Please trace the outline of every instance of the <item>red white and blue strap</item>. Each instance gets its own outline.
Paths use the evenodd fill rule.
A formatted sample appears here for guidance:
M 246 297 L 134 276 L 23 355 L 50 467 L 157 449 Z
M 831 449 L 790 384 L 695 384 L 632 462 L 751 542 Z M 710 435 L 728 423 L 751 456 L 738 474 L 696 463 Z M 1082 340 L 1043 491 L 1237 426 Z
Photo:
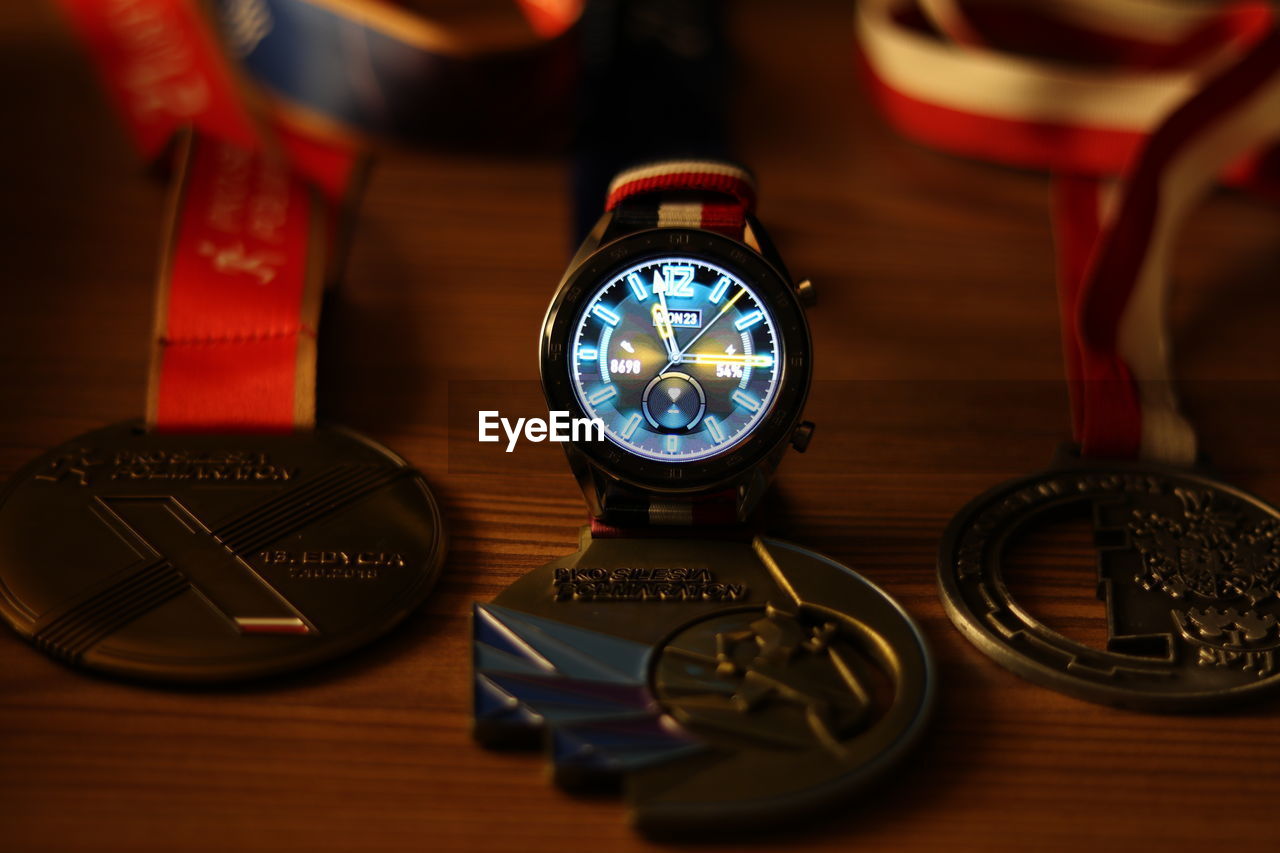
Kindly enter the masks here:
M 609 185 L 605 207 L 628 225 L 634 227 L 679 227 L 712 230 L 741 239 L 746 216 L 754 212 L 756 197 L 755 183 L 750 173 L 741 167 L 727 162 L 710 160 L 672 160 L 636 166 L 619 173 Z
M 742 240 L 747 215 L 754 212 L 756 193 L 753 176 L 740 166 L 716 160 L 671 160 L 637 166 L 619 173 L 609 184 L 606 207 L 627 229 L 675 227 L 711 230 Z M 743 536 L 738 527 L 738 496 L 734 488 L 690 497 L 621 493 L 605 495 L 604 517 L 591 519 L 594 537 L 668 536 L 681 528 L 704 538 L 718 530 L 722 535 Z
M 1280 198 L 1280 175 L 1274 154 L 1280 135 L 1280 42 L 1274 15 L 1264 3 L 1249 2 L 1218 6 L 1151 0 L 1054 0 L 1041 4 L 944 0 L 863 0 L 855 17 L 864 65 L 875 96 L 890 120 L 908 136 L 951 152 L 1014 165 L 1048 168 L 1056 174 L 1053 210 L 1058 241 L 1063 330 L 1077 439 L 1088 456 L 1134 456 L 1187 465 L 1197 457 L 1194 431 L 1179 411 L 1172 382 L 1164 307 L 1172 245 L 1188 209 L 1219 180 Z

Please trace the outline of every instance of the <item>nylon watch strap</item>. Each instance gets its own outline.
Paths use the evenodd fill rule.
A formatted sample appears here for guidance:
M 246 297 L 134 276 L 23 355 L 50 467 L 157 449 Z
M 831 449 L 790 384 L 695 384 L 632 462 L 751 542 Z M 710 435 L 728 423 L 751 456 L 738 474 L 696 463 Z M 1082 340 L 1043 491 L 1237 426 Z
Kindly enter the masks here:
M 609 236 L 645 229 L 670 227 L 706 229 L 742 241 L 748 217 L 754 210 L 756 195 L 754 179 L 746 169 L 725 161 L 681 159 L 639 165 L 620 172 L 609 184 L 605 209 L 613 214 Z M 740 535 L 737 488 L 730 488 L 690 497 L 652 495 L 637 491 L 611 491 L 602 497 L 603 516 L 592 519 L 592 532 L 595 537 L 668 536 L 681 530 L 703 537 L 710 532 L 733 536 Z
M 615 214 L 610 233 L 660 227 L 699 228 L 714 231 L 738 240 L 743 238 L 747 215 L 754 212 L 756 192 L 753 178 L 747 170 L 731 163 L 713 160 L 673 160 L 636 166 L 618 174 L 609 185 L 605 209 Z

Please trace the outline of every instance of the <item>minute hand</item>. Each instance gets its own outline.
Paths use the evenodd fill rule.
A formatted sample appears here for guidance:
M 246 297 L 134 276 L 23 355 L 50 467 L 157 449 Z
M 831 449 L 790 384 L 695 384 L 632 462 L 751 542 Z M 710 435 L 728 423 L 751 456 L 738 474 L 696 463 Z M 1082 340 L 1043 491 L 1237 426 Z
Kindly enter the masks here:
M 679 360 L 680 355 L 677 351 L 677 343 L 671 321 L 665 297 L 665 290 L 658 292 L 659 300 L 662 313 L 663 328 L 659 328 L 659 332 L 667 351 L 670 360 L 667 367 Z
M 670 360 L 659 373 L 665 373 L 670 367 L 679 362 L 688 351 L 705 333 L 711 329 L 714 325 L 745 292 L 745 288 L 740 288 L 738 292 L 726 303 L 709 323 L 705 326 L 677 352 L 673 354 Z

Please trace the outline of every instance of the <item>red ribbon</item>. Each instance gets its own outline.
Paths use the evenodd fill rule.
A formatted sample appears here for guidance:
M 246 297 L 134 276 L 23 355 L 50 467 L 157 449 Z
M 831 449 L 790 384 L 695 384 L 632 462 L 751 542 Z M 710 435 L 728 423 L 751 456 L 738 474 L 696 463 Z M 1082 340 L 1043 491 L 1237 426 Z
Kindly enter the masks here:
M 1164 363 L 1164 324 L 1151 296 L 1168 248 L 1173 206 L 1214 178 L 1280 199 L 1279 127 L 1269 131 L 1262 122 L 1245 123 L 1209 155 L 1198 150 L 1214 132 L 1253 108 L 1271 86 L 1280 91 L 1280 39 L 1274 15 L 1265 4 L 1247 1 L 1216 10 L 1169 6 L 1170 21 L 1153 21 L 1149 5 L 1140 17 L 1124 3 L 1104 4 L 1087 0 L 1040 9 L 1003 2 L 957 2 L 953 0 L 865 0 L 858 21 L 865 71 L 877 102 L 898 130 L 926 144 L 958 154 L 1016 166 L 1048 169 L 1055 174 L 1052 210 L 1057 243 L 1063 342 L 1075 436 L 1087 456 L 1143 456 L 1185 463 L 1195 458 L 1194 433 L 1177 412 Z M 1102 216 L 1103 177 L 1121 177 L 1115 216 Z
M 356 136 L 301 123 L 255 92 L 222 50 L 214 23 L 205 17 L 197 0 L 57 0 L 92 58 L 138 149 L 147 159 L 160 160 L 176 149 L 171 242 L 160 277 L 149 402 L 149 425 L 156 430 L 275 432 L 310 428 L 314 421 L 315 337 L 321 291 L 343 207 L 355 194 L 351 189 L 364 155 Z M 516 0 L 534 32 L 547 41 L 563 33 L 580 16 L 580 0 Z M 403 18 L 407 14 L 377 0 L 366 0 L 351 11 Z

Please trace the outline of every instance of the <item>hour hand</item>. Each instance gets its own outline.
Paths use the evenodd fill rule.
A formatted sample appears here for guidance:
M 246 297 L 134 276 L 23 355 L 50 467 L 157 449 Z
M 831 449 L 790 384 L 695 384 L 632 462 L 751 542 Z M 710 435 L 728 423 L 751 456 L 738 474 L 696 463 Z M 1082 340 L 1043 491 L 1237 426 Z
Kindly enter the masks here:
M 653 312 L 653 320 L 666 349 L 669 360 L 669 365 L 680 362 L 680 352 L 676 340 L 665 298 L 665 292 L 658 291 L 659 303 L 654 305 Z

